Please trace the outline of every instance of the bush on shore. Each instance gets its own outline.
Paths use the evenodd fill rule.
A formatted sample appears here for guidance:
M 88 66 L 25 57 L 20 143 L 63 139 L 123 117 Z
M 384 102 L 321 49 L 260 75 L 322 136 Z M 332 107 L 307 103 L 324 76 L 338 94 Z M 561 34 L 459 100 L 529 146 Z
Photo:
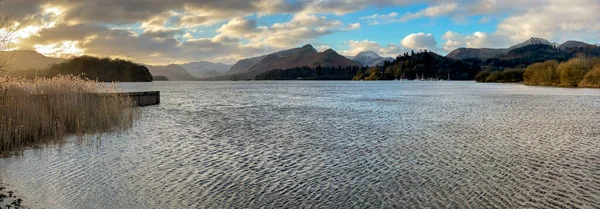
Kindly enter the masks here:
M 487 77 L 491 75 L 490 71 L 482 71 L 480 72 L 476 75 L 475 80 L 478 82 L 486 82 Z
M 529 66 L 526 70 L 523 76 L 524 78 L 524 83 L 528 85 L 553 86 L 556 86 L 560 84 L 560 76 L 558 72 L 558 68 L 559 64 L 556 60 L 549 60 L 551 61 L 546 61 L 542 63 L 535 63 Z
M 523 73 L 526 72 L 522 69 L 507 69 L 503 71 L 496 71 L 492 72 L 488 71 L 482 71 L 478 74 L 476 75 L 475 80 L 478 82 L 499 82 L 503 83 L 508 82 L 522 82 L 523 80 Z
M 583 79 L 579 84 L 580 87 L 596 87 L 596 88 L 600 87 L 600 64 L 597 64 L 591 71 L 587 72 Z
M 585 60 L 579 59 L 573 59 L 566 62 L 560 64 L 558 68 L 558 72 L 560 76 L 560 86 L 577 86 L 583 79 L 585 75 L 589 69 L 588 65 Z
M 75 134 L 81 136 L 85 134 L 122 130 L 131 127 L 135 118 L 138 114 L 136 109 L 132 108 L 132 103 L 131 99 L 108 93 L 113 93 L 117 90 L 112 86 L 71 75 L 67 76 L 59 75 L 52 78 L 38 78 L 30 80 L 6 77 L 0 77 L 0 155 L 7 154 L 12 151 L 16 151 L 26 146 L 35 146 L 43 144 L 50 144 L 64 141 L 67 135 Z
M 580 59 L 576 58 L 559 64 L 557 61 L 548 61 L 541 63 L 536 63 L 529 66 L 524 74 L 524 83 L 528 85 L 553 86 L 584 87 L 600 87 L 600 59 Z

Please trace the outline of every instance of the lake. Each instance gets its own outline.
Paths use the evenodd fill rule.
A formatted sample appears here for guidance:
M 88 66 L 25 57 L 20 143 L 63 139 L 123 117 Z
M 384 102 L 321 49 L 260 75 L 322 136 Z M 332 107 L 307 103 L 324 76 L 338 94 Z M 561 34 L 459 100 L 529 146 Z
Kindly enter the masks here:
M 36 208 L 248 208 L 264 207 L 387 208 L 544 208 L 563 207 L 600 208 L 600 89 L 584 89 L 532 87 L 519 84 L 484 84 L 472 82 L 427 82 L 407 81 L 397 82 L 295 81 L 249 81 L 245 82 L 165 82 L 120 84 L 126 91 L 161 91 L 161 105 L 143 108 L 143 114 L 131 130 L 121 133 L 110 133 L 97 136 L 98 142 L 66 144 L 41 150 L 26 150 L 22 156 L 0 159 L 0 177 L 25 197 L 25 205 Z

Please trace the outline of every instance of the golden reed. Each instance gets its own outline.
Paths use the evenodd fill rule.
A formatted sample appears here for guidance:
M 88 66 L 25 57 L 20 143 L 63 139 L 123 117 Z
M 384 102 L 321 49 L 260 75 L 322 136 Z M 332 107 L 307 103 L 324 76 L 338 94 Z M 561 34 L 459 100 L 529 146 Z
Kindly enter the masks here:
M 31 80 L 7 77 L 0 77 L 0 155 L 19 150 L 27 146 L 37 146 L 64 142 L 69 135 L 84 136 L 82 135 L 129 129 L 139 114 L 139 109 L 133 107 L 131 99 L 114 94 L 117 90 L 114 86 L 70 75 L 63 75 L 50 78 L 38 78 Z

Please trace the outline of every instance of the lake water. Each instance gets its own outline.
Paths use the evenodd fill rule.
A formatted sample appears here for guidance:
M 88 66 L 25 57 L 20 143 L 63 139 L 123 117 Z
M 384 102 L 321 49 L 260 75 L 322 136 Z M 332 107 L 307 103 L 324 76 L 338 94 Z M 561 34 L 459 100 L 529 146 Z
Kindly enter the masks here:
M 132 130 L 123 133 L 102 135 L 100 144 L 69 143 L 59 148 L 47 148 L 41 151 L 27 150 L 23 156 L 0 160 L 0 177 L 23 195 L 27 205 L 36 208 L 198 208 L 248 207 L 403 208 L 516 208 L 533 207 L 544 208 L 563 207 L 600 208 L 600 90 L 533 87 L 516 84 L 483 84 L 471 82 L 327 82 L 295 81 L 291 82 L 167 82 L 120 84 L 127 91 L 161 91 L 161 105 L 144 108 L 143 115 Z

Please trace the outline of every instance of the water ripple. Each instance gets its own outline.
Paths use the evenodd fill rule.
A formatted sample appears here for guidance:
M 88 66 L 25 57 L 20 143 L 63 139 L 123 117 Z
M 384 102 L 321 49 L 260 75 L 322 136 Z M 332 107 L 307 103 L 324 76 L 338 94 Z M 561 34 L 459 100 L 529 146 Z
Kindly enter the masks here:
M 599 122 L 600 94 L 593 90 L 528 87 L 516 85 L 478 84 L 470 82 L 217 82 L 156 82 L 148 84 L 123 84 L 124 88 L 132 90 L 160 90 L 163 104 L 145 109 L 143 117 L 130 132 L 118 134 L 104 134 L 99 147 L 71 143 L 56 149 L 26 152 L 24 156 L 0 160 L 0 176 L 18 189 L 33 207 L 56 208 L 254 208 L 262 207 L 329 208 L 600 208 L 600 132 L 596 129 Z

